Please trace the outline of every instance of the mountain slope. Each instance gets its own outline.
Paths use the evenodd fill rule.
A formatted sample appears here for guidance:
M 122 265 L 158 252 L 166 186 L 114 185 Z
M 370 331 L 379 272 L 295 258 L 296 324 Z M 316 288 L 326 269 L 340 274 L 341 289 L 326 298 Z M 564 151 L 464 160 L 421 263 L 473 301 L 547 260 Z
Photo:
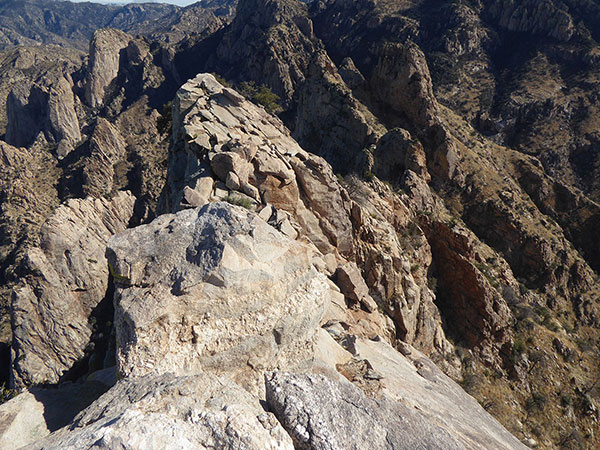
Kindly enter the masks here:
M 121 5 L 107 5 L 88 2 L 80 3 L 50 0 L 3 0 L 0 4 L 0 48 L 18 45 L 30 45 L 35 43 L 67 45 L 83 50 L 87 49 L 87 45 L 95 30 L 106 27 L 113 27 L 127 32 L 149 35 L 155 33 L 163 35 L 163 39 L 178 40 L 186 33 L 192 33 L 201 27 L 205 28 L 208 22 L 220 22 L 219 17 L 227 17 L 231 12 L 234 1 L 203 1 L 185 8 L 163 3 L 144 3 Z M 173 32 L 169 34 L 169 28 L 173 28 Z
M 54 216 L 58 204 L 73 198 L 92 203 L 130 189 L 137 198 L 129 226 L 221 199 L 246 206 L 286 236 L 310 244 L 318 254 L 313 263 L 339 291 L 332 316 L 322 326 L 349 351 L 357 352 L 353 339 L 380 339 L 404 353 L 414 345 L 457 381 L 524 443 L 542 448 L 594 448 L 598 447 L 600 303 L 600 227 L 597 176 L 597 4 L 589 1 L 367 0 L 322 0 L 307 4 L 294 0 L 240 0 L 234 20 L 206 21 L 191 9 L 155 35 L 156 41 L 113 30 L 96 31 L 87 64 L 75 58 L 60 70 L 28 71 L 10 98 L 7 140 L 26 135 L 29 149 L 5 149 L 9 166 L 2 184 L 2 223 L 9 237 L 3 246 L 6 299 L 15 283 L 21 283 L 21 300 L 10 307 L 15 330 L 13 375 L 20 384 L 78 379 L 110 357 L 112 289 L 101 272 L 74 245 L 62 253 L 45 246 L 43 221 Z M 34 297 L 62 298 L 51 290 L 50 276 L 26 254 L 48 255 L 68 267 L 60 272 L 74 302 L 84 302 L 76 333 L 58 317 L 51 317 L 52 333 L 65 333 L 77 348 L 61 361 L 59 353 L 46 359 L 51 371 L 36 370 L 37 348 L 44 349 L 46 336 L 25 320 L 30 307 L 42 318 L 49 315 Z M 253 81 L 271 100 L 279 95 L 280 122 L 207 74 L 201 76 L 168 105 L 180 85 L 200 72 L 216 72 L 256 100 L 245 81 Z M 174 286 L 160 287 L 166 298 L 187 296 L 197 288 L 184 270 L 168 275 Z M 181 318 L 169 323 L 182 332 L 168 335 L 183 347 L 202 348 L 198 330 Z M 73 261 L 80 261 L 84 273 L 98 273 L 107 295 L 87 298 L 95 277 L 76 277 L 83 285 L 71 282 Z M 378 391 L 376 378 L 361 377 L 357 365 L 337 371 L 370 393 Z M 140 273 L 125 263 L 112 273 L 114 282 L 125 285 Z M 27 208 L 38 182 L 45 186 L 45 208 Z M 13 187 L 14 174 L 29 164 L 32 175 Z M 141 368 L 127 355 L 118 355 L 132 373 Z M 257 369 L 254 354 L 238 373 Z M 186 37 L 172 46 L 163 34 Z M 137 355 L 122 328 L 120 340 Z M 227 281 L 214 275 L 209 284 L 219 286 Z M 161 317 L 156 317 L 157 330 L 168 330 Z M 273 350 L 283 341 L 275 329 Z M 52 173 L 40 170 L 46 157 Z M 204 27 L 191 36 L 186 27 Z M 231 256 L 231 267 L 244 263 Z

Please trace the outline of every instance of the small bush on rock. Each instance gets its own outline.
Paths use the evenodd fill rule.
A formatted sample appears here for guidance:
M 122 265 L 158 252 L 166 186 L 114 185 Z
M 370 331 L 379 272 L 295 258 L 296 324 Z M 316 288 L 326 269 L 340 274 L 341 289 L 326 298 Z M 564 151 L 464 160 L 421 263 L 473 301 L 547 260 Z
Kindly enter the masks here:
M 2 404 L 8 401 L 18 395 L 19 393 L 17 390 L 8 388 L 3 384 L 0 387 L 0 404 Z

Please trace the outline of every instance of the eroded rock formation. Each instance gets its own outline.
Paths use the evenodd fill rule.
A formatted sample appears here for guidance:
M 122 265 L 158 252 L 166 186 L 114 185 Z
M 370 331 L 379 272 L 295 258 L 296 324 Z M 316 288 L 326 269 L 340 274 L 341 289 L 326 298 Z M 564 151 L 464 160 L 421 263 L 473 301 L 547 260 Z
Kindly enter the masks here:
M 2 53 L 0 94 L 12 90 L 6 138 L 19 138 L 29 149 L 2 145 L 1 200 L 3 300 L 17 283 L 14 337 L 3 327 L 2 340 L 14 342 L 16 383 L 29 384 L 37 366 L 53 380 L 81 379 L 93 370 L 115 363 L 100 356 L 117 354 L 123 383 L 88 418 L 39 445 L 132 445 L 130 438 L 149 439 L 154 430 L 136 428 L 133 417 L 225 445 L 250 425 L 262 431 L 247 446 L 290 446 L 291 440 L 278 438 L 285 427 L 297 446 L 318 447 L 323 436 L 334 437 L 327 403 L 288 389 L 284 378 L 300 386 L 309 379 L 314 392 L 342 393 L 378 416 L 377 410 L 402 412 L 451 446 L 517 449 L 520 445 L 439 372 L 414 346 L 455 379 L 528 446 L 597 448 L 597 355 L 593 352 L 600 324 L 598 289 L 597 75 L 600 10 L 594 2 L 561 1 L 419 2 L 325 0 L 305 4 L 295 0 L 241 0 L 233 23 L 229 1 L 206 4 L 210 16 L 192 16 L 198 5 L 166 20 L 162 43 L 108 29 L 97 33 L 87 66 L 73 53 L 57 52 L 56 62 L 42 52 L 25 49 Z M 121 228 L 147 224 L 113 238 L 110 257 L 117 289 L 116 344 L 109 305 L 113 286 L 105 267 L 94 280 L 82 258 L 48 252 L 43 224 L 62 201 L 109 204 L 129 188 L 133 193 L 130 218 L 120 218 Z M 218 414 L 209 400 L 172 407 L 187 396 L 163 392 L 165 382 L 194 393 L 196 377 L 182 378 L 187 370 L 206 378 L 206 389 L 249 390 L 233 413 Z M 58 341 L 60 354 L 40 363 L 47 342 L 23 346 L 44 322 L 69 337 Z M 76 297 L 84 304 L 70 329 L 58 320 L 36 320 L 47 298 L 57 312 Z M 280 416 L 257 414 L 266 378 L 287 390 L 270 396 Z M 237 93 L 250 90 L 239 81 L 254 81 L 280 120 Z M 158 392 L 149 413 L 142 400 L 116 397 L 137 390 Z M 282 293 L 287 289 L 303 298 L 291 315 Z M 195 22 L 198 33 L 175 46 L 168 43 Z M 284 412 L 286 402 L 311 411 L 308 419 Z M 341 400 L 334 409 L 351 418 L 360 413 Z M 455 404 L 475 412 L 454 417 Z M 148 22 L 128 27 L 152 34 Z M 381 425 L 356 416 L 371 431 Z M 126 13 L 113 19 L 118 28 L 128 20 Z M 239 417 L 235 430 L 220 426 Z M 268 86 L 283 100 L 276 106 Z M 169 106 L 184 77 L 190 77 Z M 307 426 L 319 415 L 322 426 Z M 216 265 L 209 273 L 201 261 Z M 79 266 L 64 269 L 65 259 Z M 401 446 L 402 436 L 388 435 Z
M 89 106 L 96 108 L 103 106 L 106 100 L 112 92 L 110 92 L 111 84 L 117 76 L 119 69 L 120 53 L 122 49 L 126 48 L 132 37 L 118 30 L 108 29 L 101 29 L 95 33 L 90 45 L 89 56 L 89 68 L 85 86 L 85 99 Z
M 291 239 L 248 210 L 222 202 L 163 216 L 145 225 L 118 234 L 110 240 L 107 252 L 117 285 L 116 302 L 118 368 L 123 379 L 74 419 L 70 425 L 29 446 L 36 449 L 96 447 L 105 448 L 160 445 L 166 448 L 233 448 L 241 443 L 248 448 L 322 448 L 324 444 L 348 448 L 367 440 L 376 448 L 411 448 L 427 446 L 462 449 L 484 444 L 488 448 L 525 448 L 426 358 L 406 345 L 403 349 L 406 358 L 383 342 L 374 342 L 344 333 L 337 344 L 327 332 L 319 329 L 319 322 L 332 303 L 326 291 L 336 292 L 335 286 L 313 267 L 315 249 Z M 440 398 L 445 408 L 465 405 L 460 417 L 439 413 Z M 263 398 L 274 412 L 266 412 L 259 404 Z M 411 384 L 411 391 L 405 391 L 397 377 Z M 430 392 L 432 384 L 443 385 L 443 391 Z M 295 370 L 297 374 L 279 372 L 282 367 Z M 399 400 L 406 394 L 410 400 Z
M 133 213 L 134 196 L 122 191 L 111 201 L 100 199 L 72 200 L 57 209 L 41 228 L 40 246 L 30 248 L 25 255 L 21 281 L 14 289 L 11 308 L 11 317 L 13 333 L 12 364 L 13 383 L 17 386 L 36 384 L 55 383 L 87 352 L 92 353 L 95 349 L 89 346 L 94 327 L 91 318 L 94 310 L 107 294 L 108 282 L 108 267 L 104 255 L 106 242 L 111 235 L 125 229 Z

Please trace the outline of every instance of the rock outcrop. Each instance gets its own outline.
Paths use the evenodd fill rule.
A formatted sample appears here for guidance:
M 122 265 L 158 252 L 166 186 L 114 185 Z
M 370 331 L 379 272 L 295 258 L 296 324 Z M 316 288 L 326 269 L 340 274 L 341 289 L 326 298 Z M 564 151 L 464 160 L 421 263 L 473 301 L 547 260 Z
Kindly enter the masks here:
M 295 91 L 305 78 L 311 54 L 321 46 L 315 38 L 312 29 L 312 23 L 308 15 L 306 5 L 298 0 L 267 1 L 263 0 L 242 0 L 238 2 L 235 19 L 227 27 L 214 55 L 205 70 L 215 70 L 229 78 L 240 81 L 250 79 L 268 85 L 282 100 L 285 105 L 290 105 Z
M 335 65 L 325 52 L 317 52 L 313 57 L 307 71 L 306 81 L 298 90 L 296 122 L 293 135 L 304 148 L 325 158 L 337 173 L 343 173 L 368 171 L 370 164 L 368 150 L 386 132 L 385 128 L 363 104 L 357 100 L 340 76 Z
M 13 147 L 0 141 L 0 190 L 2 200 L 0 204 L 0 261 L 3 269 L 2 273 L 3 285 L 0 290 L 1 294 L 0 308 L 3 312 L 0 322 L 0 339 L 7 344 L 12 341 L 10 319 L 11 282 L 15 281 L 14 265 L 22 256 L 26 245 L 39 245 L 39 228 L 46 219 L 58 205 L 56 182 L 59 173 L 55 158 L 46 152 Z M 9 365 L 10 358 L 6 358 L 4 364 Z
M 9 95 L 7 101 L 7 117 L 6 142 L 16 146 L 29 146 L 35 143 L 42 144 L 53 144 L 57 146 L 56 153 L 59 158 L 66 156 L 81 139 L 78 116 L 75 111 L 76 98 L 73 93 L 73 83 L 69 76 L 58 75 L 55 80 L 45 78 L 42 84 L 35 83 L 27 87 L 27 85 L 14 88 Z
M 550 0 L 546 0 L 541 2 L 535 1 L 526 1 L 518 2 L 503 0 L 493 2 L 488 6 L 488 10 L 491 17 L 498 21 L 499 25 L 511 31 L 524 32 L 549 36 L 561 41 L 569 41 L 575 32 L 575 25 L 572 18 L 562 2 L 557 2 Z
M 401 330 L 399 336 L 427 351 L 448 352 L 450 347 L 441 328 L 441 320 L 427 285 L 427 270 L 432 257 L 419 254 L 417 258 L 423 270 L 416 280 L 410 272 L 411 262 L 403 253 L 398 234 L 403 226 L 391 225 L 397 221 L 393 214 L 408 215 L 408 211 L 400 201 L 391 207 L 365 184 L 354 190 L 354 197 L 358 201 L 357 190 L 369 192 L 360 205 L 349 201 L 349 194 L 324 160 L 304 151 L 292 138 L 280 122 L 233 91 L 220 85 L 211 75 L 202 74 L 184 85 L 177 95 L 174 107 L 174 142 L 170 162 L 169 202 L 173 210 L 183 207 L 200 206 L 210 201 L 225 199 L 234 202 L 245 202 L 248 206 L 260 211 L 260 215 L 290 237 L 308 238 L 323 255 L 333 259 L 332 274 L 337 266 L 354 257 L 353 246 L 359 250 L 356 256 L 362 270 L 354 273 L 356 287 L 363 277 L 361 295 L 348 293 L 348 299 L 374 315 L 371 319 L 378 324 L 375 328 L 381 330 L 387 327 L 378 316 L 378 309 L 388 310 Z M 424 164 L 422 155 L 417 152 L 408 164 L 414 170 L 426 173 L 418 164 Z M 383 221 L 374 220 L 380 210 L 389 212 Z M 360 321 L 357 316 L 345 319 L 348 324 Z M 369 292 L 372 288 L 377 295 L 379 307 Z M 366 335 L 374 336 L 371 331 L 364 331 Z M 391 336 L 386 330 L 382 335 Z
M 326 307 L 331 289 L 327 279 L 312 267 L 314 251 L 306 245 L 289 239 L 255 215 L 242 208 L 223 203 L 213 203 L 202 208 L 182 211 L 174 215 L 163 215 L 151 223 L 113 236 L 108 243 L 107 255 L 117 286 L 115 301 L 118 370 L 121 377 L 138 376 L 153 372 L 193 373 L 202 370 L 228 375 L 242 385 L 256 384 L 254 372 L 270 368 L 302 366 L 310 357 L 311 342 Z
M 359 340 L 354 345 L 355 358 L 367 360 L 372 370 L 376 374 L 383 387 L 381 392 L 382 398 L 398 402 L 404 407 L 408 406 L 416 418 L 421 414 L 429 423 L 439 427 L 459 443 L 460 448 L 473 449 L 483 448 L 500 450 L 506 448 L 525 449 L 526 447 L 483 409 L 471 396 L 465 395 L 464 391 L 427 358 L 417 350 L 408 345 L 400 346 L 400 353 L 384 342 Z M 402 414 L 410 417 L 412 413 Z M 426 436 L 421 437 L 426 440 Z
M 174 107 L 174 144 L 170 161 L 169 181 L 170 195 L 169 203 L 171 211 L 180 208 L 181 199 L 193 206 L 200 206 L 209 200 L 222 199 L 236 192 L 256 204 L 273 206 L 280 214 L 289 214 L 287 221 L 282 217 L 276 221 L 292 235 L 299 233 L 307 237 L 325 254 L 331 253 L 336 247 L 341 254 L 351 254 L 351 225 L 347 212 L 349 208 L 347 198 L 328 165 L 324 160 L 303 150 L 292 138 L 282 122 L 251 103 L 236 92 L 219 84 L 211 74 L 201 74 L 184 85 L 177 94 Z
M 378 140 L 373 156 L 374 162 L 372 171 L 382 180 L 387 180 L 393 184 L 402 186 L 405 182 L 407 177 L 406 171 L 409 170 L 420 179 L 427 183 L 431 178 L 428 172 L 425 152 L 421 143 L 410 134 L 407 130 L 400 128 L 396 128 L 391 130 Z
M 87 407 L 114 384 L 114 377 L 108 377 L 109 382 L 95 373 L 96 377 L 79 383 L 67 383 L 56 389 L 46 389 L 38 387 L 31 388 L 0 406 L 0 445 L 3 450 L 15 450 L 26 446 L 42 439 L 51 433 L 70 423 L 78 413 Z
M 133 213 L 134 196 L 122 191 L 111 200 L 101 199 L 71 200 L 57 209 L 41 228 L 40 247 L 33 247 L 27 250 L 21 271 L 21 281 L 13 290 L 11 312 L 13 338 L 12 347 L 12 367 L 13 385 L 19 386 L 35 384 L 56 383 L 78 361 L 97 350 L 100 366 L 104 355 L 101 349 L 96 349 L 90 341 L 95 325 L 91 319 L 93 312 L 107 295 L 108 283 L 108 269 L 104 255 L 106 242 L 111 235 L 125 229 Z
M 390 107 L 398 114 L 407 118 L 409 124 L 426 129 L 437 123 L 438 105 L 434 95 L 431 79 L 425 56 L 418 46 L 414 43 L 398 44 L 389 43 L 383 49 L 379 62 L 374 71 L 371 82 L 373 91 L 380 101 Z
M 0 97 L 3 106 L 0 110 L 0 129 L 4 133 L 6 129 L 7 116 L 6 101 L 10 93 L 14 88 L 17 96 L 26 95 L 25 88 L 29 87 L 35 82 L 39 82 L 45 79 L 56 81 L 75 71 L 82 64 L 83 52 L 70 48 L 64 48 L 56 46 L 18 46 L 18 47 L 5 50 L 0 52 L 0 70 L 3 75 L 0 81 Z
M 110 194 L 113 189 L 113 183 L 115 175 L 114 166 L 125 156 L 126 146 L 123 138 L 117 129 L 104 119 L 99 119 L 90 139 L 89 144 L 89 155 L 84 162 L 84 166 L 83 173 L 84 177 L 83 184 L 83 192 L 87 195 L 98 197 Z
M 94 108 L 98 108 L 104 105 L 105 101 L 111 96 L 111 84 L 117 76 L 119 71 L 120 51 L 126 48 L 132 38 L 131 36 L 119 30 L 106 28 L 98 30 L 90 42 L 88 70 L 87 78 L 85 84 L 85 99 L 88 105 Z
M 334 381 L 323 376 L 297 375 L 279 373 L 267 377 L 267 402 L 294 440 L 295 447 L 301 449 L 332 448 L 363 448 L 367 447 L 375 449 L 406 448 L 440 448 L 456 450 L 466 448 L 444 429 L 428 422 L 419 411 L 402 404 L 370 399 L 358 388 L 346 381 Z M 420 432 L 414 433 L 417 428 Z
M 424 221 L 424 229 L 430 243 L 439 276 L 440 290 L 438 297 L 438 304 L 446 317 L 456 324 L 454 330 L 471 347 L 486 345 L 501 347 L 511 335 L 510 325 L 514 319 L 505 299 L 497 291 L 501 279 L 507 289 L 518 289 L 517 283 L 505 266 L 499 280 L 478 251 L 476 238 L 466 231 L 438 222 L 428 223 Z
M 389 188 L 382 183 L 367 184 L 356 179 L 350 178 L 347 185 L 355 203 L 352 212 L 352 219 L 356 237 L 356 264 L 360 267 L 371 294 L 381 308 L 394 322 L 398 339 L 416 346 L 429 354 L 447 354 L 451 352 L 451 345 L 447 340 L 441 324 L 442 320 L 435 302 L 436 295 L 429 286 L 430 282 L 428 276 L 432 263 L 431 248 L 417 222 L 406 205 L 412 201 L 407 197 L 401 198 L 394 196 Z M 427 186 L 423 189 L 429 197 L 423 201 L 423 208 L 434 208 L 435 203 Z

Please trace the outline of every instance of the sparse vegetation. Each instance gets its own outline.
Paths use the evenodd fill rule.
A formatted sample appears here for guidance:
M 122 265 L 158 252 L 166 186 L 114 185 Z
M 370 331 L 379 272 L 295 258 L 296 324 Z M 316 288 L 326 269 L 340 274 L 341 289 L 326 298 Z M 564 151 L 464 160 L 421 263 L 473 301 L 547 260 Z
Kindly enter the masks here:
M 373 181 L 375 177 L 374 173 L 370 170 L 369 171 L 368 169 L 363 172 L 363 178 L 367 181 Z
M 437 293 L 438 285 L 438 279 L 432 276 L 430 277 L 428 277 L 427 284 L 429 288 L 432 292 Z
M 225 78 L 218 74 L 213 72 L 212 74 L 218 82 L 222 85 L 226 87 L 232 87 L 231 83 L 226 80 Z
M 525 405 L 525 409 L 529 412 L 543 410 L 546 405 L 547 401 L 547 397 L 540 392 L 536 391 L 532 392 L 531 396 L 526 399 Z
M 500 284 L 498 280 L 491 270 L 489 266 L 487 264 L 483 263 L 475 262 L 474 264 L 477 269 L 482 273 L 487 280 L 495 289 L 499 288 Z
M 229 195 L 223 199 L 225 201 L 233 205 L 240 206 L 241 206 L 249 210 L 254 208 L 254 202 L 249 198 L 238 195 Z
M 173 102 L 171 101 L 163 105 L 162 111 L 161 115 L 157 118 L 157 128 L 160 134 L 163 135 L 171 131 L 172 123 L 172 110 Z
M 466 392 L 471 393 L 474 389 L 480 382 L 479 376 L 471 371 L 463 371 L 463 378 L 460 384 Z
M 7 388 L 5 384 L 1 384 L 3 385 L 0 385 L 0 404 L 2 404 L 8 401 L 13 398 L 19 394 L 19 391 L 14 389 Z
M 264 107 L 266 111 L 272 114 L 279 112 L 281 109 L 280 102 L 280 97 L 273 93 L 271 89 L 264 84 L 260 85 L 257 89 L 255 81 L 241 82 L 238 87 L 238 91 L 248 99 Z

